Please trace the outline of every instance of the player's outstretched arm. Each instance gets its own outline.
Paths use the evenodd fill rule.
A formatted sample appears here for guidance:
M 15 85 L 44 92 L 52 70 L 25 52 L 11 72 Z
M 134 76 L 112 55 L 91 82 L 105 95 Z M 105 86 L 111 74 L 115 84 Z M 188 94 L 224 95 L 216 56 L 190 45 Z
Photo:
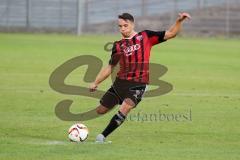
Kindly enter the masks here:
M 107 79 L 108 76 L 111 75 L 113 68 L 113 66 L 111 65 L 107 65 L 109 66 L 104 67 L 99 73 L 96 78 L 94 82 L 90 84 L 89 88 L 90 92 L 92 92 L 96 91 L 97 87 L 100 83 L 106 79 Z
M 164 38 L 164 40 L 166 40 L 176 37 L 176 36 L 179 32 L 181 30 L 182 22 L 187 19 L 191 19 L 191 18 L 190 14 L 186 13 L 179 13 L 179 15 L 174 25 L 171 26 L 166 32 Z

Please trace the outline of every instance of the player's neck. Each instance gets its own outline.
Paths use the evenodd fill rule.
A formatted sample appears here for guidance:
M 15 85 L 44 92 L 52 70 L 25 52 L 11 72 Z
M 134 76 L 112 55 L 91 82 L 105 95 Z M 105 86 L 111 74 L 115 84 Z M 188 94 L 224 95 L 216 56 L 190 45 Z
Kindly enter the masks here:
M 123 39 L 130 39 L 134 37 L 137 33 L 136 31 L 133 31 L 130 35 L 129 37 L 123 37 Z

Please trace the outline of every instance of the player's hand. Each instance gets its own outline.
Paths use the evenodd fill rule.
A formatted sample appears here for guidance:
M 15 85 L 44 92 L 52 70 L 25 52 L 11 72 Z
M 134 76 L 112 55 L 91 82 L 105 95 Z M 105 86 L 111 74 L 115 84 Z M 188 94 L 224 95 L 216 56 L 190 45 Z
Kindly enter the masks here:
M 189 14 L 185 12 L 183 13 L 179 13 L 178 16 L 178 21 L 182 22 L 183 21 L 186 19 L 189 19 L 190 21 L 191 17 L 190 14 Z
M 91 83 L 89 87 L 89 91 L 92 92 L 96 91 L 98 86 L 97 84 L 93 82 L 94 83 Z

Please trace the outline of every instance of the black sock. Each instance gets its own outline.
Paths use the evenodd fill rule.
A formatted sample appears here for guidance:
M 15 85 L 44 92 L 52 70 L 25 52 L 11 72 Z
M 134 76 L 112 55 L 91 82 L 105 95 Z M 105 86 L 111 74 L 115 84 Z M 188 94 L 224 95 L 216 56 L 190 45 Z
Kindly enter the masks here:
M 102 133 L 104 136 L 105 137 L 106 137 L 118 127 L 123 123 L 126 117 L 127 116 L 124 116 L 119 110 L 118 113 L 114 115 L 108 125 Z

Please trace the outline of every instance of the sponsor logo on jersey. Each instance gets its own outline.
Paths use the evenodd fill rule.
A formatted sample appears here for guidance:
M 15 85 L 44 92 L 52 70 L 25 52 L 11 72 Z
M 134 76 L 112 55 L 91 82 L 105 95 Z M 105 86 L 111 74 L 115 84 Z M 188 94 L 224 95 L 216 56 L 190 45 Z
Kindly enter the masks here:
M 137 50 L 140 49 L 140 45 L 138 44 L 137 44 L 127 47 L 123 50 L 126 56 L 129 56 L 133 54 L 131 53 Z

